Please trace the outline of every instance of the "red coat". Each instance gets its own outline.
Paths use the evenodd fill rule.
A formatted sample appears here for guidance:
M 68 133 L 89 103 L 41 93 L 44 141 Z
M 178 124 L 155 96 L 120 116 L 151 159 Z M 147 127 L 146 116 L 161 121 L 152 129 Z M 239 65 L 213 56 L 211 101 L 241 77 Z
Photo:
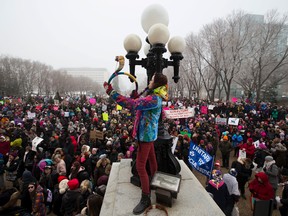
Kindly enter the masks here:
M 0 153 L 4 155 L 5 155 L 10 152 L 10 142 L 8 141 L 2 141 L 4 142 L 0 142 Z
M 240 147 L 241 150 L 245 149 L 246 153 L 246 158 L 249 158 L 253 161 L 255 151 L 255 147 L 254 144 L 248 145 L 250 144 L 244 143 L 246 144 L 242 144 Z
M 249 183 L 249 187 L 248 185 L 250 191 L 253 195 L 253 197 L 262 200 L 269 200 L 274 198 L 274 192 L 273 188 L 268 179 L 268 177 L 264 172 L 260 172 L 255 175 L 255 179 Z M 259 182 L 258 179 L 262 179 L 262 183 Z

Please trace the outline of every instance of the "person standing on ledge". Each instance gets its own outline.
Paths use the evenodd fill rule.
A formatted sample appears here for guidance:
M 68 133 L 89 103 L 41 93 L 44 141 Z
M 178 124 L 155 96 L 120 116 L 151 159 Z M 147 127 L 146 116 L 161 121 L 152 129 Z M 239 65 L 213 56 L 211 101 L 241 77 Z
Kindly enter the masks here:
M 136 215 L 143 213 L 147 207 L 151 206 L 150 194 L 151 190 L 150 188 L 149 177 L 146 170 L 146 163 L 148 160 L 150 169 L 151 176 L 153 176 L 157 170 L 157 164 L 155 152 L 154 147 L 154 142 L 157 138 L 158 132 L 158 123 L 162 109 L 162 100 L 168 100 L 168 96 L 167 77 L 161 73 L 155 73 L 150 82 L 148 86 L 147 96 L 135 99 L 134 99 L 121 95 L 114 90 L 111 85 L 104 81 L 104 87 L 108 95 L 120 105 L 128 109 L 132 112 L 136 111 L 136 116 L 134 124 L 133 132 L 132 136 L 137 139 L 138 145 L 138 149 L 136 161 L 136 168 L 140 178 L 142 190 L 142 196 L 140 201 L 137 205 L 133 210 L 133 213 Z

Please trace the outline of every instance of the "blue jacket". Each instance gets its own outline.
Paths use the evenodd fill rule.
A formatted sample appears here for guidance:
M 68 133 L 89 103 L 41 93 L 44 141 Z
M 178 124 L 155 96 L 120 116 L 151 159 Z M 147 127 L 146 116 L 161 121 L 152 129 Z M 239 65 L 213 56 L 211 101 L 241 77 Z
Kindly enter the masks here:
M 121 95 L 115 91 L 112 91 L 110 96 L 120 105 L 128 109 L 132 112 L 136 111 L 136 116 L 134 124 L 133 132 L 132 136 L 142 142 L 151 142 L 157 140 L 158 130 L 158 123 L 159 119 L 162 109 L 162 98 L 155 94 L 148 95 L 148 96 L 136 99 L 132 99 Z

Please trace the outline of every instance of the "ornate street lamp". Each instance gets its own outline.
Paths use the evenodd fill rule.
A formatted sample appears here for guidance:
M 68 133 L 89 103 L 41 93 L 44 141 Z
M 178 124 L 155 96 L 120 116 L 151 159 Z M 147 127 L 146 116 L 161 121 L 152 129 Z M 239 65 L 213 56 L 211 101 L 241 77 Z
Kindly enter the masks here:
M 168 28 L 169 18 L 167 11 L 161 5 L 157 5 L 152 5 L 146 8 L 143 13 L 141 18 L 142 28 L 148 35 L 146 39 L 147 44 L 145 46 L 144 51 L 147 57 L 140 60 L 138 53 L 142 46 L 141 38 L 135 34 L 131 34 L 126 37 L 124 41 L 124 47 L 127 52 L 126 57 L 129 61 L 129 65 L 130 73 L 135 77 L 135 67 L 138 65 L 144 67 L 147 73 L 147 85 L 156 71 L 156 73 L 162 73 L 163 69 L 173 65 L 174 74 L 173 79 L 176 84 L 180 78 L 179 75 L 179 70 L 180 62 L 183 58 L 182 53 L 185 48 L 185 40 L 181 37 L 178 36 L 172 37 L 169 41 L 170 35 Z M 158 170 L 167 173 L 178 175 L 181 170 L 179 163 L 171 151 L 172 142 L 173 138 L 168 133 L 165 129 L 162 120 L 162 115 L 160 118 L 158 132 L 158 138 L 155 142 L 155 150 L 158 166 Z M 163 54 L 167 52 L 165 45 L 168 43 L 168 49 L 171 54 L 170 60 L 163 57 Z M 138 171 L 135 169 L 131 168 L 133 174 Z

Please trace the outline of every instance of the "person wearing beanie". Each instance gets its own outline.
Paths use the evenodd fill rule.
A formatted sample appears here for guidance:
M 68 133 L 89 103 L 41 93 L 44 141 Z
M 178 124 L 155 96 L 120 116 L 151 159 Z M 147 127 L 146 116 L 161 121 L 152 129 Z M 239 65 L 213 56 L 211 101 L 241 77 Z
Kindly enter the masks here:
M 42 216 L 46 216 L 46 212 L 45 201 L 44 197 L 43 188 L 35 182 L 32 182 L 28 184 L 28 189 L 30 196 L 30 197 L 32 201 L 32 215 Z
M 6 180 L 13 182 L 13 187 L 15 187 L 19 189 L 19 184 L 17 176 L 17 172 L 20 162 L 20 158 L 19 160 L 18 153 L 15 151 L 11 152 L 9 154 L 8 162 L 7 162 L 5 167 L 4 168 L 6 172 Z
M 68 185 L 67 184 L 69 180 L 68 180 L 66 176 L 59 176 L 58 179 L 58 187 L 55 187 L 55 189 L 53 195 L 53 213 L 56 215 L 62 215 L 61 210 L 62 203 L 62 199 L 65 193 L 68 189 Z
M 227 135 L 224 136 L 222 141 L 220 141 L 219 148 L 221 152 L 222 156 L 222 165 L 227 169 L 229 169 L 229 163 L 230 153 L 233 149 L 230 141 L 229 140 Z
M 228 208 L 227 210 L 227 205 L 229 202 L 230 196 L 228 191 L 227 186 L 223 180 L 221 171 L 219 170 L 213 170 L 212 173 L 212 179 L 211 179 L 206 187 L 206 191 L 212 194 L 213 196 L 213 198 L 216 203 L 226 216 L 227 215 Z
M 265 161 L 264 163 L 263 170 L 267 176 L 268 178 L 269 183 L 272 185 L 274 192 L 274 208 L 277 207 L 277 203 L 275 199 L 278 187 L 278 184 L 282 182 L 279 182 L 280 174 L 280 170 L 275 161 L 273 157 L 269 155 L 265 157 Z
M 228 215 L 231 215 L 232 212 L 235 204 L 236 203 L 239 201 L 240 195 L 239 189 L 238 186 L 238 182 L 236 178 L 237 174 L 237 172 L 235 168 L 231 168 L 228 173 L 227 173 L 223 175 L 223 179 L 225 183 L 227 186 L 230 197 L 230 198 L 227 204 L 227 209 Z
M 26 209 L 30 211 L 28 212 L 32 212 L 32 201 L 30 197 L 29 190 L 28 192 L 28 187 L 29 183 L 34 182 L 36 182 L 36 180 L 33 176 L 31 172 L 27 170 L 25 170 L 22 175 L 21 195 L 21 207 L 25 208 Z
M 82 200 L 81 192 L 79 188 L 79 183 L 78 179 L 74 178 L 74 179 L 69 180 L 67 184 L 68 186 L 68 191 L 63 195 L 61 207 L 61 213 L 65 216 L 69 216 L 79 214 L 81 211 L 81 206 Z M 66 180 L 61 180 L 64 181 Z
M 250 158 L 240 158 L 240 156 L 237 160 L 232 162 L 231 168 L 235 168 L 236 172 L 237 170 L 237 174 L 236 178 L 238 182 L 240 192 L 243 199 L 246 199 L 245 192 L 245 186 L 246 184 L 249 180 L 252 174 L 252 170 L 253 166 L 252 162 Z
M 255 147 L 253 143 L 253 139 L 251 137 L 247 139 L 247 143 L 242 144 L 240 147 L 240 149 L 245 151 L 246 153 L 246 158 L 248 158 L 252 160 L 253 162 L 255 151 Z
M 273 187 L 272 186 L 269 182 L 268 177 L 264 172 L 260 172 L 255 175 L 255 179 L 250 182 L 248 186 L 249 189 L 252 194 L 252 209 L 255 202 L 255 200 L 268 200 L 273 199 L 274 195 Z

